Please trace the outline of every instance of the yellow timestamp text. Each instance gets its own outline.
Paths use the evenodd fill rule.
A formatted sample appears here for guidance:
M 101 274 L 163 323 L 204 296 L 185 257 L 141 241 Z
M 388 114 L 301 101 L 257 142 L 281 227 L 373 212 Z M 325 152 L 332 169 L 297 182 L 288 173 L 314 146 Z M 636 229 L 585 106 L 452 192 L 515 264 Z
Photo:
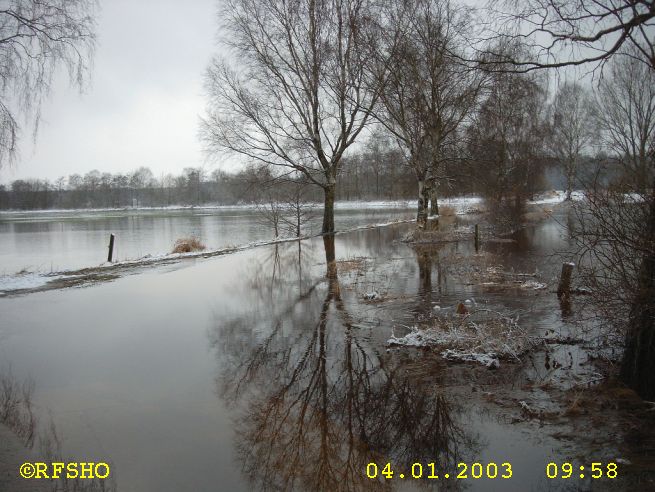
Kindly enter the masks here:
M 389 479 L 398 478 L 403 479 L 407 478 L 420 479 L 479 479 L 483 478 L 492 479 L 509 479 L 513 476 L 512 466 L 509 462 L 505 462 L 498 464 L 493 462 L 487 463 L 457 463 L 457 469 L 454 471 L 442 470 L 434 461 L 426 464 L 418 463 L 413 463 L 408 470 L 394 470 L 389 462 L 384 465 L 379 465 L 375 463 L 368 463 L 366 470 L 366 476 L 371 479 L 376 479 L 380 478 Z
M 612 462 L 605 464 L 598 462 L 593 462 L 590 466 L 586 465 L 577 465 L 567 462 L 559 464 L 554 462 L 549 462 L 546 467 L 546 476 L 550 479 L 573 479 L 578 478 L 583 479 L 589 477 L 595 479 L 606 478 L 613 479 L 618 477 L 618 465 Z

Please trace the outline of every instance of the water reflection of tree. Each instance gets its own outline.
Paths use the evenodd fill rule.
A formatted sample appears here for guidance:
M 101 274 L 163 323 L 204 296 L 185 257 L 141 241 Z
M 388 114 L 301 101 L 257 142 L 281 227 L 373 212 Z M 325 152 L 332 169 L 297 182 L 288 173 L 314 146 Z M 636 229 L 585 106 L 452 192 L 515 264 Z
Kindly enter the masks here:
M 413 248 L 416 255 L 416 259 L 418 267 L 418 278 L 419 282 L 417 295 L 419 301 L 418 311 L 425 314 L 431 312 L 433 305 L 433 301 L 448 293 L 447 284 L 447 268 L 444 268 L 444 263 L 442 246 L 436 246 L 433 244 L 424 245 L 416 244 Z M 436 287 L 433 282 L 433 275 L 436 274 Z M 437 297 L 433 299 L 433 293 L 437 293 Z
M 303 265 L 310 260 L 312 252 L 312 242 L 294 241 L 274 245 L 264 250 L 258 261 L 251 264 L 252 270 L 248 272 L 249 284 L 253 291 L 261 296 L 266 296 L 270 299 L 279 288 L 281 283 L 296 283 L 301 291 L 309 279 L 303 273 Z
M 473 444 L 473 440 L 458 422 L 456 408 L 438 389 L 433 377 L 429 382 L 410 377 L 394 359 L 381 356 L 373 345 L 361 335 L 342 295 L 334 257 L 333 237 L 326 240 L 327 280 L 302 292 L 273 315 L 269 309 L 253 310 L 257 314 L 231 322 L 216 331 L 216 347 L 222 349 L 221 360 L 226 361 L 219 384 L 221 396 L 237 410 L 235 426 L 238 454 L 252 485 L 262 490 L 360 490 L 391 487 L 391 483 L 367 479 L 365 466 L 372 461 L 380 464 L 380 471 L 387 461 L 398 471 L 409 472 L 412 462 L 435 463 L 451 468 Z M 235 346 L 232 342 L 245 339 L 251 343 Z M 254 328 L 261 336 L 248 336 Z

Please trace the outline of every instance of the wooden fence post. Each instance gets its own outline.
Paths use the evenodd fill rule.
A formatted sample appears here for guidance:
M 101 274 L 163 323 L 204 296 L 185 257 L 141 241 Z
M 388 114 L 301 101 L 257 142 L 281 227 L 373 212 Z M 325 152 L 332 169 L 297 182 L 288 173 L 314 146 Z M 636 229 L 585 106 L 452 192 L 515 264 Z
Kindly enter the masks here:
M 114 245 L 115 236 L 114 234 L 110 234 L 109 248 L 108 255 L 108 262 L 112 262 Z

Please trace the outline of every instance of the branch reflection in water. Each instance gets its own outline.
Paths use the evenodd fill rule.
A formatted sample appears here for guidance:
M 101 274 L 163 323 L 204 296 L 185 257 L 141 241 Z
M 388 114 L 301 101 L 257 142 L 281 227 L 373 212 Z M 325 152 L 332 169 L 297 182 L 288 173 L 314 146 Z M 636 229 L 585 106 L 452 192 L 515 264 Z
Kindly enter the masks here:
M 269 291 L 247 309 L 247 314 L 227 320 L 217 318 L 211 336 L 220 364 L 217 393 L 233 409 L 236 445 L 240 462 L 252 488 L 263 490 L 348 490 L 389 489 L 399 480 L 383 481 L 366 478 L 366 467 L 369 462 L 391 463 L 396 470 L 409 470 L 413 462 L 436 462 L 440 468 L 457 469 L 452 465 L 473 453 L 477 441 L 458 421 L 458 406 L 446 397 L 433 373 L 429 378 L 414 377 L 400 362 L 374 343 L 357 326 L 359 312 L 357 300 L 341 289 L 335 258 L 333 236 L 324 237 L 327 275 L 303 282 L 290 282 L 291 277 L 311 269 L 301 267 L 303 243 L 280 249 L 257 265 L 253 289 Z M 301 262 L 292 265 L 292 257 Z

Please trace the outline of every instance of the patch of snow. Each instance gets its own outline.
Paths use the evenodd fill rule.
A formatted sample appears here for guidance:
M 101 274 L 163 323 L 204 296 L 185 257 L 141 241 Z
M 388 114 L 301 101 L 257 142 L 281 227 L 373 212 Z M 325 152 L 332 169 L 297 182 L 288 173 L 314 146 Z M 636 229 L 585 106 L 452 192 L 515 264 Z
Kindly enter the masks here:
M 438 305 L 436 305 L 432 307 L 433 311 L 437 312 L 441 310 L 441 307 Z
M 411 332 L 402 337 L 396 337 L 392 332 L 392 336 L 387 341 L 387 345 L 396 345 L 410 347 L 424 347 L 440 343 L 441 340 L 434 331 L 420 330 L 414 326 Z
M 642 203 L 646 201 L 646 197 L 640 193 L 636 193 L 632 192 L 634 193 L 626 193 L 624 194 L 624 198 L 626 202 L 638 203 Z
M 554 204 L 563 202 L 566 198 L 566 192 L 559 190 L 543 194 L 535 200 L 527 202 L 536 205 L 549 204 Z M 585 195 L 583 191 L 573 191 L 571 195 L 572 201 L 580 201 L 584 199 Z
M 520 285 L 521 288 L 537 290 L 541 290 L 546 288 L 547 286 L 548 285 L 539 282 L 533 281 L 528 281 L 521 284 Z
M 414 204 L 407 200 L 389 200 L 383 201 L 379 200 L 375 201 L 335 201 L 335 209 L 342 210 L 354 210 L 384 208 L 400 208 L 407 209 L 414 208 Z
M 4 275 L 0 276 L 0 293 L 5 293 L 10 291 L 39 288 L 40 287 L 55 279 L 60 278 L 60 276 L 45 275 L 31 272 L 29 273 L 23 273 L 15 275 Z
M 447 349 L 440 353 L 443 358 L 450 361 L 463 362 L 472 362 L 481 364 L 489 368 L 498 368 L 500 365 L 500 361 L 494 353 L 481 353 L 467 352 L 451 349 Z

